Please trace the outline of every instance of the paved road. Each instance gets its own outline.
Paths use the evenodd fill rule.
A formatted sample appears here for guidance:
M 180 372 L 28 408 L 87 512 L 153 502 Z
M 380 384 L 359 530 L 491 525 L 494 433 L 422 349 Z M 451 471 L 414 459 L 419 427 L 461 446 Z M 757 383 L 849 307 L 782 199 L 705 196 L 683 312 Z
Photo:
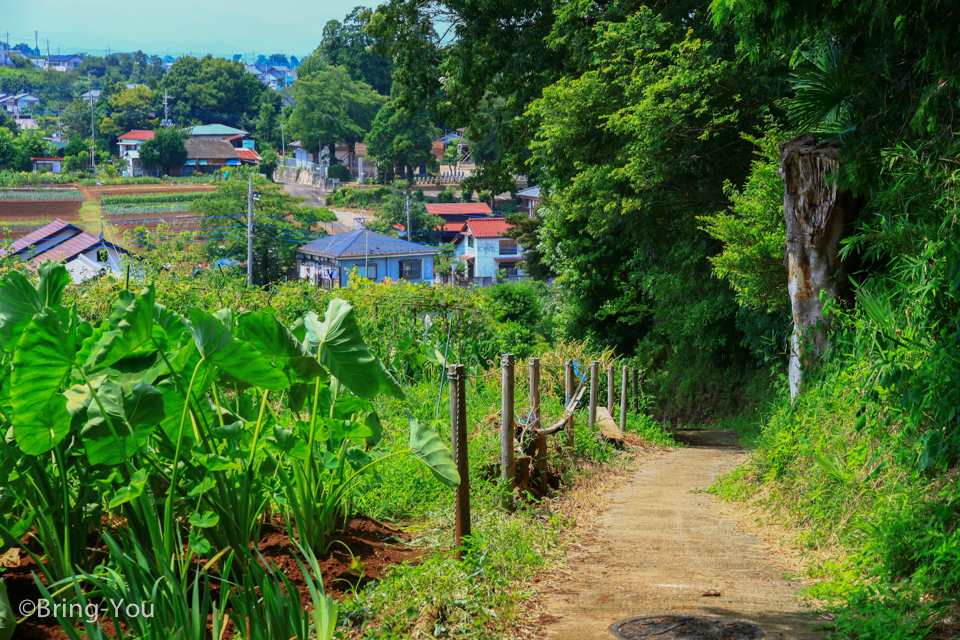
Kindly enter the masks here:
M 599 534 L 572 547 L 566 566 L 571 579 L 543 592 L 547 619 L 546 638 L 553 640 L 609 640 L 614 637 L 608 629 L 612 623 L 632 617 L 661 614 L 712 616 L 754 623 L 766 632 L 766 640 L 813 640 L 825 637 L 815 628 L 818 623 L 796 599 L 800 586 L 784 578 L 773 557 L 759 540 L 738 531 L 733 522 L 718 515 L 712 504 L 717 500 L 713 495 L 692 491 L 709 487 L 717 476 L 744 462 L 745 452 L 736 446 L 733 432 L 692 432 L 680 432 L 695 444 L 641 465 L 628 483 L 608 496 L 614 503 L 604 516 Z M 720 592 L 720 597 L 703 597 L 708 590 Z
M 318 208 L 325 208 L 324 196 L 312 186 L 288 182 L 278 182 L 286 193 L 308 199 L 300 205 Z M 354 218 L 358 216 L 355 212 L 332 210 L 339 217 L 337 222 L 325 223 L 321 224 L 328 233 L 333 234 L 348 232 L 357 228 Z

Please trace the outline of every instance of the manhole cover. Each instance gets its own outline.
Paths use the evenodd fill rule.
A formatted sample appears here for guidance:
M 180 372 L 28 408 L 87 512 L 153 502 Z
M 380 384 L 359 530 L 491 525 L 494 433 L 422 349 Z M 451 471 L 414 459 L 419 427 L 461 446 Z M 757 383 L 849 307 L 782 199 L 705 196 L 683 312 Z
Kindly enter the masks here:
M 615 623 L 608 628 L 618 639 L 635 640 L 656 638 L 658 640 L 759 640 L 765 637 L 765 633 L 755 626 L 747 623 L 724 619 L 699 616 L 689 616 L 664 615 L 632 618 Z

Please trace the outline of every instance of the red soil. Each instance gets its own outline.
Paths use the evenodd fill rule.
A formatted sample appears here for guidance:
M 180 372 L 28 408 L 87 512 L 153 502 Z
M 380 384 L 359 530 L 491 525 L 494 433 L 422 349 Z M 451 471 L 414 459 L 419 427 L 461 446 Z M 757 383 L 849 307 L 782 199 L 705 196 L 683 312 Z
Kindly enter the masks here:
M 12 201 L 0 200 L 0 223 L 40 220 L 49 221 L 60 218 L 66 221 L 78 221 L 82 201 L 78 200 L 52 201 Z
M 101 188 L 104 196 L 140 194 L 150 194 L 196 192 L 206 192 L 216 190 L 216 185 L 206 185 L 176 184 L 172 185 L 156 184 L 136 184 L 132 185 L 106 185 Z M 93 186 L 80 186 L 79 189 L 86 200 L 100 200 L 101 187 Z
M 382 576 L 390 566 L 419 558 L 423 553 L 404 545 L 409 536 L 387 524 L 359 515 L 348 522 L 345 533 L 338 532 L 331 537 L 331 546 L 329 552 L 318 560 L 326 593 L 341 601 L 348 597 L 353 588 L 361 588 Z M 281 520 L 276 518 L 263 527 L 258 549 L 268 563 L 275 564 L 299 592 L 300 606 L 305 609 L 312 609 L 312 601 L 302 573 L 296 561 L 296 545 L 292 544 Z M 13 612 L 18 612 L 21 602 L 35 602 L 42 597 L 31 575 L 37 565 L 22 551 L 19 567 L 6 569 L 0 576 L 5 580 Z M 32 618 L 18 625 L 14 639 L 51 640 L 70 640 L 55 618 Z M 109 618 L 101 618 L 100 623 L 107 635 L 115 637 Z M 361 562 L 351 570 L 351 553 Z M 91 538 L 90 547 L 106 549 Z M 225 637 L 233 637 L 231 624 Z M 301 562 L 308 566 L 302 557 Z

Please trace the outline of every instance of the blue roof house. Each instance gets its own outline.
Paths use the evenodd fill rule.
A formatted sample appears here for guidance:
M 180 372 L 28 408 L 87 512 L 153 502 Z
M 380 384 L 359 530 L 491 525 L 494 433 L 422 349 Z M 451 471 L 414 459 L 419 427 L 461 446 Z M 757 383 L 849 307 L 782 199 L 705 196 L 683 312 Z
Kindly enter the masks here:
M 320 238 L 298 248 L 295 267 L 297 278 L 307 280 L 323 288 L 343 287 L 348 284 L 351 270 L 357 268 L 359 275 L 375 282 L 382 282 L 388 279 L 396 282 L 425 283 L 432 285 L 434 276 L 434 257 L 442 252 L 438 248 L 402 240 L 365 229 L 360 229 L 353 231 Z

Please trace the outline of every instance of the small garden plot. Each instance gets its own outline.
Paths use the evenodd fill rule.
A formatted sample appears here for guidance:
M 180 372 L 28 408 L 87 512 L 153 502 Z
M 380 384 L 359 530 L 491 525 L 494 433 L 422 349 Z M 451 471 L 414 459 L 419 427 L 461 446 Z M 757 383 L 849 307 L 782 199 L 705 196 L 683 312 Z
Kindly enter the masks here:
M 82 200 L 83 196 L 77 189 L 29 189 L 19 188 L 17 189 L 0 189 L 0 201 L 18 201 L 22 202 L 45 201 L 63 201 Z
M 52 200 L 14 201 L 0 198 L 0 224 L 6 223 L 42 221 L 46 222 L 59 218 L 68 222 L 76 222 L 80 220 L 79 212 L 82 204 L 82 200 Z
M 97 200 L 102 196 L 112 196 L 146 194 L 208 193 L 216 190 L 216 185 L 210 184 L 177 184 L 173 185 L 163 184 L 134 184 L 132 185 L 105 185 L 101 187 L 85 185 L 78 187 L 86 199 Z
M 140 206 L 177 203 L 188 203 L 203 197 L 205 193 L 189 192 L 172 192 L 168 193 L 149 193 L 114 195 L 104 195 L 100 203 L 105 206 Z

